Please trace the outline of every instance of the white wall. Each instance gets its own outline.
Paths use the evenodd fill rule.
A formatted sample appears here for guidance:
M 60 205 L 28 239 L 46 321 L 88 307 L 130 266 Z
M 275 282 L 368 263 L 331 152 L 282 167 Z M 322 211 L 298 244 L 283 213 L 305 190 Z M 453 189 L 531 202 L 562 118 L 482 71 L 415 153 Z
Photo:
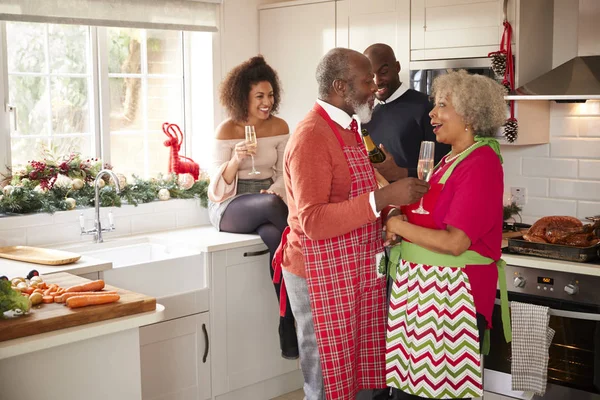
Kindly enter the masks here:
M 524 222 L 533 222 L 544 215 L 572 215 L 580 218 L 600 214 L 600 101 L 589 101 L 584 104 L 565 104 L 551 103 L 550 144 L 535 146 L 503 146 L 505 181 L 505 192 L 510 193 L 510 186 L 527 188 L 527 203 L 522 212 Z M 554 46 L 553 65 L 557 66 L 578 55 L 600 55 L 600 26 L 597 22 L 600 15 L 600 0 L 555 0 Z

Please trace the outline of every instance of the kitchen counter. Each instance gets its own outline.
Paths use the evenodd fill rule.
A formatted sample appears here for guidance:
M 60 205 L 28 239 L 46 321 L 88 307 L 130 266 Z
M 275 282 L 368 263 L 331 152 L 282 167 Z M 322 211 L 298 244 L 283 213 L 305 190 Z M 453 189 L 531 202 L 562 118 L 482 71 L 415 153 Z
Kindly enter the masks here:
M 43 350 L 58 346 L 71 344 L 77 342 L 124 331 L 136 328 L 161 321 L 164 317 L 164 306 L 157 304 L 155 311 L 137 314 L 78 326 L 25 337 L 6 341 L 0 343 L 0 360 L 11 357 Z
M 0 343 L 0 385 L 3 399 L 23 399 L 48 398 L 66 400 L 78 400 L 83 397 L 89 400 L 103 400 L 107 398 L 113 398 L 116 392 L 121 399 L 142 400 L 141 380 L 140 331 L 141 326 L 158 322 L 164 318 L 164 307 L 158 304 L 155 311 L 79 326 L 12 340 Z M 32 376 L 36 384 L 32 384 Z
M 38 271 L 40 275 L 61 272 L 67 272 L 76 275 L 81 275 L 94 272 L 104 271 L 112 268 L 112 263 L 84 255 L 77 262 L 70 264 L 52 266 L 5 259 L 0 258 L 0 276 L 5 275 L 10 279 L 17 277 L 26 277 L 29 272 L 34 269 Z
M 171 242 L 178 243 L 184 243 L 197 250 L 203 252 L 212 252 L 236 248 L 253 245 L 263 244 L 262 239 L 256 234 L 241 234 L 222 232 L 217 231 L 213 226 L 201 226 L 199 227 L 182 229 L 180 230 L 166 231 L 142 235 L 158 242 L 167 243 Z

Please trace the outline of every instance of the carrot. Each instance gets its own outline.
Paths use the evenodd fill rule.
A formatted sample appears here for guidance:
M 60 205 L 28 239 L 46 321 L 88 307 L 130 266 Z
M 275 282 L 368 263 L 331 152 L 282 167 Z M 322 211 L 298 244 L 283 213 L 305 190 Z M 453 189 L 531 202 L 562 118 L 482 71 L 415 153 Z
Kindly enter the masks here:
M 103 294 L 99 295 L 95 295 L 73 296 L 66 300 L 67 306 L 71 308 L 77 308 L 92 305 L 106 304 L 118 301 L 121 297 L 117 294 Z
M 76 292 L 97 291 L 101 290 L 104 288 L 105 284 L 103 280 L 97 280 L 85 284 L 77 285 L 70 287 L 66 289 L 66 292 Z
M 50 284 L 47 289 L 44 291 L 44 295 L 48 296 L 49 295 L 54 292 L 58 289 L 58 286 L 54 284 Z
M 55 302 L 60 303 L 61 303 L 65 302 L 68 298 L 76 296 L 98 295 L 109 294 L 116 294 L 116 291 L 99 291 L 95 292 L 67 292 L 62 294 L 55 297 Z
M 31 294 L 33 293 L 34 289 L 34 288 L 30 286 L 25 289 L 22 291 L 30 295 Z
M 35 289 L 34 288 L 33 293 L 38 293 L 43 294 L 43 290 L 41 289 Z
M 44 297 L 43 295 L 42 302 L 45 303 L 53 303 L 54 301 L 54 296 L 49 296 L 45 295 Z

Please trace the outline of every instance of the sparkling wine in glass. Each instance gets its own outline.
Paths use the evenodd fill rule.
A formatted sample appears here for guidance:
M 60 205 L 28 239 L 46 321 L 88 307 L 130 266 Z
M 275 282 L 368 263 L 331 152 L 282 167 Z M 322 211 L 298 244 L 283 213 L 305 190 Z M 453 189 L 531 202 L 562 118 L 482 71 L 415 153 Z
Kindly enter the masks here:
M 258 175 L 261 173 L 255 169 L 254 155 L 256 151 L 257 144 L 257 140 L 254 126 L 245 126 L 245 140 L 246 144 L 249 148 L 249 152 L 251 156 L 252 162 L 252 169 L 249 173 L 249 175 Z
M 427 182 L 429 181 L 433 173 L 434 167 L 434 149 L 435 143 L 432 141 L 423 141 L 421 144 L 419 159 L 417 169 L 418 178 Z M 423 208 L 423 197 L 422 197 L 418 208 L 412 211 L 414 213 L 421 214 L 425 215 L 430 213 Z

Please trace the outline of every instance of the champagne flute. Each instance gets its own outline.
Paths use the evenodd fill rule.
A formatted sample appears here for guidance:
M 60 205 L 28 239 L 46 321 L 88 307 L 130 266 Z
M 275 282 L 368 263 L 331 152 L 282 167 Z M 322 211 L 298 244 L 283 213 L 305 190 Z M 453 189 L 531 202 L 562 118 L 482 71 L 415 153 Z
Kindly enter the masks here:
M 420 148 L 420 152 L 417 170 L 418 178 L 427 182 L 429 181 L 433 173 L 434 165 L 434 147 L 435 143 L 432 141 L 423 141 Z M 412 211 L 413 213 L 425 215 L 430 213 L 423 208 L 423 197 L 422 197 L 418 208 Z
M 261 173 L 255 169 L 254 153 L 256 152 L 257 140 L 254 126 L 245 126 L 245 141 L 248 146 L 254 148 L 249 152 L 252 160 L 252 169 L 249 173 L 249 175 L 258 175 Z

